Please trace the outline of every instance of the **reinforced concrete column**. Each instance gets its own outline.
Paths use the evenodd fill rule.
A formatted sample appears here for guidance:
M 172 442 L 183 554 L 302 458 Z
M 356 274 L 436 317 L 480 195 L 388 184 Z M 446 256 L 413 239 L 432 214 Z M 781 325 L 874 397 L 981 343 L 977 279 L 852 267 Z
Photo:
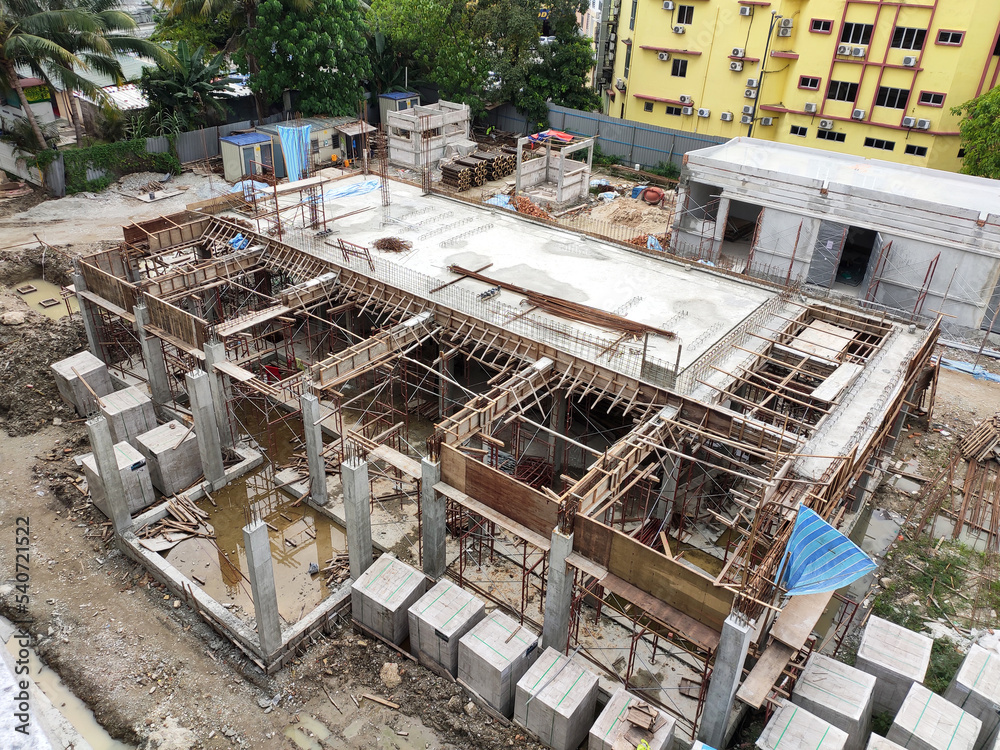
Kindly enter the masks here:
M 551 647 L 561 653 L 565 653 L 568 643 L 570 611 L 575 576 L 565 561 L 573 548 L 573 534 L 566 535 L 556 529 L 552 532 L 549 554 L 544 612 L 541 650 Z
M 132 529 L 133 524 L 117 460 L 109 426 L 105 417 L 101 415 L 88 420 L 86 424 L 99 475 L 103 484 L 107 507 L 111 515 L 112 524 L 116 534 L 120 536 L 124 532 Z
M 158 339 L 145 332 L 149 322 L 149 315 L 148 308 L 143 304 L 134 306 L 133 311 L 135 315 L 136 327 L 143 357 L 147 372 L 147 382 L 149 386 L 154 404 L 159 405 L 164 405 L 172 401 L 172 395 L 164 361 L 162 348 Z
M 724 747 L 732 708 L 753 634 L 752 625 L 736 613 L 730 613 L 724 623 L 707 694 L 698 735 L 700 741 L 712 747 Z
M 259 639 L 261 652 L 266 660 L 280 649 L 282 641 L 278 606 L 267 525 L 260 519 L 242 528 L 247 559 L 248 573 L 251 584 L 257 631 Z
M 318 398 L 314 395 L 309 393 L 304 393 L 300 398 L 301 409 L 306 446 L 311 498 L 313 502 L 319 505 L 325 505 L 328 499 L 325 460 L 322 454 L 323 448 L 323 442 L 320 421 L 320 406 Z
M 672 456 L 665 456 L 660 459 L 663 471 L 658 491 L 657 499 L 653 511 L 653 517 L 669 520 L 673 513 L 677 484 L 677 459 Z
M 74 270 L 73 281 L 77 296 L 78 305 L 84 325 L 86 336 L 91 353 L 103 361 L 103 357 L 99 344 L 96 321 L 87 301 L 79 293 L 87 290 L 86 282 L 79 268 L 79 261 L 74 259 Z
M 213 366 L 217 363 L 226 361 L 225 344 L 221 342 L 210 342 L 203 346 L 205 357 L 205 370 L 209 377 L 210 387 L 219 434 L 222 447 L 230 449 L 235 445 L 228 412 L 228 405 L 231 394 L 226 377 Z
M 553 472 L 553 484 L 558 486 L 560 476 L 564 470 L 564 459 L 566 451 L 566 443 L 565 436 L 568 406 L 567 392 L 564 388 L 553 392 L 553 403 L 551 411 L 549 428 L 555 433 Z
M 441 465 L 424 458 L 421 463 L 421 511 L 423 571 L 427 576 L 437 580 L 444 576 L 446 567 L 446 499 L 433 488 L 441 479 Z
M 454 354 L 447 353 L 441 350 L 439 354 L 438 368 L 439 378 L 438 411 L 439 418 L 444 417 L 449 410 L 451 405 L 455 366 L 454 365 Z
M 341 470 L 350 571 L 351 578 L 356 581 L 373 563 L 370 503 L 370 489 L 367 463 L 358 458 L 350 458 L 341 463 Z
M 213 490 L 220 489 L 226 482 L 219 434 L 208 375 L 202 370 L 194 370 L 186 374 L 186 385 L 198 440 L 198 445 L 205 478 L 211 485 Z

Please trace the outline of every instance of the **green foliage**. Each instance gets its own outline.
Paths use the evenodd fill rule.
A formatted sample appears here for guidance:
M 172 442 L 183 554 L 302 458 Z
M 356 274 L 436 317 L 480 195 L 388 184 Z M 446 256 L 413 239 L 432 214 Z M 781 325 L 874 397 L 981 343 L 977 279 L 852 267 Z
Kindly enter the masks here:
M 960 667 L 965 656 L 958 648 L 954 642 L 947 638 L 939 638 L 934 641 L 927 673 L 923 684 L 933 692 L 943 695 Z
M 309 12 L 298 10 L 287 0 L 266 0 L 259 5 L 255 27 L 248 32 L 245 54 L 256 57 L 261 71 L 250 78 L 253 90 L 273 99 L 279 98 L 286 89 L 300 92 L 299 108 L 303 114 L 347 115 L 356 113 L 363 94 L 361 83 L 369 77 L 370 69 L 368 58 L 359 52 L 365 45 L 363 20 L 357 0 L 315 0 Z
M 893 722 L 894 717 L 891 712 L 878 712 L 872 714 L 872 719 L 871 730 L 873 734 L 877 734 L 883 737 L 887 736 Z
M 963 116 L 960 126 L 964 155 L 962 173 L 996 179 L 1000 179 L 1000 88 L 995 88 L 980 96 L 953 108 L 951 114 Z
M 206 60 L 205 46 L 192 48 L 186 40 L 177 43 L 177 65 L 174 69 L 144 68 L 139 85 L 149 102 L 149 111 L 155 116 L 169 116 L 176 119 L 179 129 L 193 129 L 214 124 L 224 119 L 226 109 L 223 102 L 232 96 L 228 91 L 229 78 L 225 78 L 226 66 L 224 56 L 220 53 Z
M 226 46 L 234 30 L 232 9 L 226 8 L 211 16 L 180 16 L 158 11 L 154 15 L 155 29 L 150 39 L 155 42 L 168 42 L 175 48 L 179 42 L 187 42 L 191 48 L 205 47 L 212 54 L 222 51 Z
M 65 150 L 61 152 L 64 162 L 67 194 L 82 192 L 95 192 L 103 189 L 123 175 L 143 171 L 181 173 L 181 166 L 177 158 L 171 153 L 147 153 L 146 148 L 146 139 L 141 139 L 96 145 L 86 148 Z M 87 167 L 106 171 L 107 175 L 98 179 L 87 181 Z
M 26 156 L 34 156 L 43 150 L 37 141 L 34 130 L 30 122 L 25 119 L 17 117 L 18 118 L 0 118 L 0 140 L 12 146 L 17 153 Z M 43 134 L 50 147 L 55 143 L 58 136 L 55 125 L 51 123 L 39 124 Z
M 677 180 L 681 172 L 681 168 L 673 162 L 660 162 L 654 167 L 646 168 L 644 171 L 673 180 Z

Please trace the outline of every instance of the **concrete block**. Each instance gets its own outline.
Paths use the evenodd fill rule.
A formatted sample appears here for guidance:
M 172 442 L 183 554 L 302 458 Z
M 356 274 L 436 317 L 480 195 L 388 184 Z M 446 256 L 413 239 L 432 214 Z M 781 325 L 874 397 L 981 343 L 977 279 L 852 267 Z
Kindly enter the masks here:
M 421 572 L 388 554 L 382 554 L 352 585 L 351 600 L 353 617 L 363 625 L 392 643 L 399 645 L 406 640 L 408 633 L 408 609 L 424 594 L 426 582 Z
M 506 615 L 495 611 L 476 625 L 459 641 L 458 680 L 488 705 L 510 719 L 513 714 L 516 685 L 538 656 L 538 636 Z
M 982 725 L 980 720 L 920 684 L 913 683 L 887 735 L 888 739 L 911 750 L 973 750 Z
M 134 514 L 154 504 L 155 497 L 146 460 L 141 453 L 126 442 L 115 444 L 114 450 L 130 513 Z M 93 503 L 107 516 L 111 517 L 106 502 L 103 483 L 100 477 L 95 457 L 90 454 L 83 458 L 82 463 Z
M 776 710 L 755 745 L 762 750 L 800 750 L 807 748 L 811 750 L 844 750 L 848 737 L 846 733 L 791 702 L 786 702 Z
M 829 657 L 814 652 L 810 656 L 806 666 L 796 683 L 792 696 L 792 702 L 847 733 L 849 737 L 844 750 L 862 750 L 870 733 L 875 677 Z
M 980 733 L 975 746 L 976 750 L 992 747 L 992 742 L 996 737 L 1000 718 L 997 707 L 1000 703 L 1000 656 L 975 643 L 970 649 L 959 670 L 944 694 L 945 699 L 956 705 L 982 722 Z
M 930 637 L 917 633 L 873 615 L 869 620 L 862 638 L 855 664 L 856 668 L 877 678 L 873 708 L 874 712 L 897 713 L 913 683 L 922 683 L 929 663 L 933 641 Z
M 868 750 L 906 750 L 898 744 L 876 734 L 872 734 L 865 749 Z
M 197 435 L 176 419 L 137 436 L 135 445 L 139 452 L 145 457 L 153 486 L 165 495 L 173 495 L 188 488 L 202 476 L 202 472 Z
M 514 720 L 538 737 L 542 743 L 555 750 L 576 750 L 586 737 L 595 715 L 598 689 L 598 677 L 553 648 L 547 648 L 516 684 Z
M 151 430 L 158 425 L 152 401 L 143 391 L 136 387 L 131 387 L 120 391 L 113 392 L 102 398 L 101 410 L 108 422 L 114 443 L 125 442 L 137 447 L 136 440 L 138 436 Z
M 84 351 L 50 365 L 59 393 L 65 402 L 75 407 L 79 415 L 84 417 L 97 412 L 98 408 L 96 401 L 81 380 L 81 376 L 100 398 L 112 393 L 114 388 L 106 365 L 89 351 Z
M 408 618 L 411 651 L 422 664 L 433 663 L 445 669 L 453 676 L 457 676 L 459 641 L 463 636 L 485 617 L 485 604 L 473 595 L 447 580 L 441 580 L 409 608 Z
M 642 703 L 640 699 L 628 692 L 623 688 L 618 688 L 589 731 L 588 750 L 615 750 L 619 740 L 626 738 L 634 748 L 641 740 L 645 740 L 651 750 L 668 750 L 672 748 L 676 722 L 674 718 L 653 706 L 649 706 L 659 716 L 652 732 L 637 727 L 628 722 L 626 718 L 629 706 Z M 710 749 L 697 741 L 691 750 Z

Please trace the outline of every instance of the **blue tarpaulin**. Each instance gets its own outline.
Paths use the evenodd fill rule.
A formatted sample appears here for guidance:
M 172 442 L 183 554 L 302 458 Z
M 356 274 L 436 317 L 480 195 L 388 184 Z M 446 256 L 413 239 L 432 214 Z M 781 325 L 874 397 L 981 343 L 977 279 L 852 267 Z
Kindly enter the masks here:
M 947 369 L 972 375 L 976 380 L 985 380 L 993 382 L 1000 382 L 1000 376 L 988 371 L 981 365 L 972 366 L 974 365 L 967 362 L 942 358 L 941 361 L 941 366 Z
M 501 193 L 499 193 L 485 201 L 486 204 L 493 205 L 514 211 L 515 210 L 511 203 L 510 197 Z
M 341 198 L 356 195 L 362 195 L 375 190 L 379 188 L 380 184 L 378 180 L 369 180 L 358 183 L 352 184 L 338 190 L 327 192 L 324 196 L 325 201 L 332 201 Z
M 307 124 L 300 126 L 277 126 L 278 135 L 281 141 L 282 151 L 289 181 L 294 182 L 301 178 L 306 166 L 306 159 L 309 154 L 309 136 L 311 126 Z
M 834 591 L 851 583 L 876 568 L 875 563 L 853 542 L 807 507 L 800 506 L 795 524 L 786 549 L 787 560 L 781 582 L 790 596 Z

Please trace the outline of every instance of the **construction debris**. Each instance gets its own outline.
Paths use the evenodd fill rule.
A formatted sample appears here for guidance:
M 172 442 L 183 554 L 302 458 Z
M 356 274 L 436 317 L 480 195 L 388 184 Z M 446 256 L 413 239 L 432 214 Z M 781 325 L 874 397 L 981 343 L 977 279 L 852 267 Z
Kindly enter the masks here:
M 529 199 L 522 196 L 516 196 L 511 200 L 511 204 L 517 212 L 534 217 L 548 220 L 552 219 L 551 215 Z
M 395 237 L 387 237 L 376 240 L 372 245 L 377 249 L 388 252 L 400 253 L 412 249 L 413 245 L 411 241 L 405 240 Z

